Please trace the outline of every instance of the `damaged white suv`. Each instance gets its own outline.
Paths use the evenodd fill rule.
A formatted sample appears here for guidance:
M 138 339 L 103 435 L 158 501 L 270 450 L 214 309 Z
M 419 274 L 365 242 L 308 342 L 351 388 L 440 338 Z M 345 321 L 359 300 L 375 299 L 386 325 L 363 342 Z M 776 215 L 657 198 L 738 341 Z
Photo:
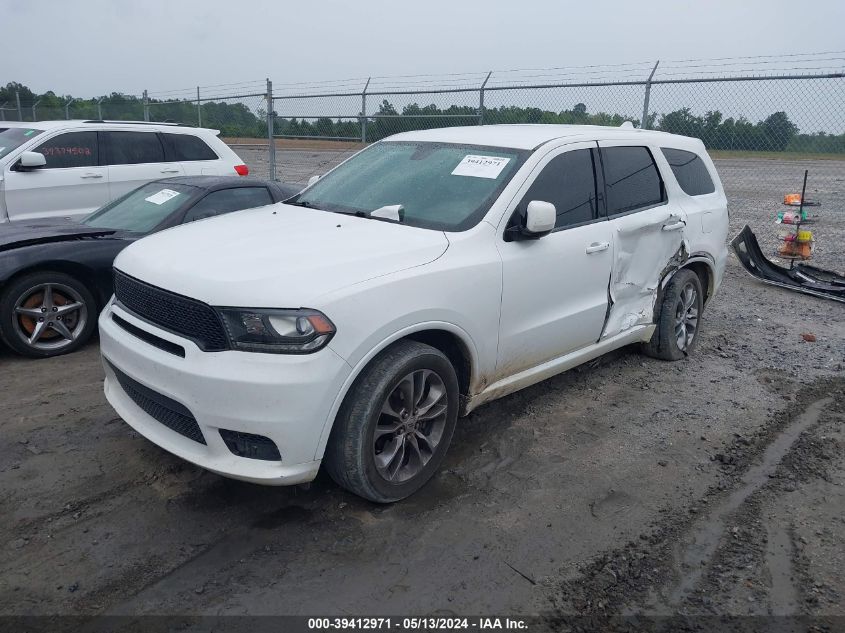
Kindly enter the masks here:
M 115 296 L 99 317 L 106 396 L 121 417 L 150 440 L 182 458 L 223 475 L 264 484 L 283 485 L 311 481 L 322 464 L 339 484 L 372 501 L 391 502 L 412 494 L 430 478 L 443 460 L 459 415 L 619 347 L 638 342 L 648 354 L 668 360 L 684 358 L 697 343 L 703 306 L 720 285 L 725 264 L 728 221 L 725 195 L 712 162 L 699 140 L 633 128 L 628 124 L 620 128 L 542 125 L 484 126 L 410 132 L 390 137 L 363 150 L 286 202 L 198 222 L 159 233 L 129 246 L 115 260 Z

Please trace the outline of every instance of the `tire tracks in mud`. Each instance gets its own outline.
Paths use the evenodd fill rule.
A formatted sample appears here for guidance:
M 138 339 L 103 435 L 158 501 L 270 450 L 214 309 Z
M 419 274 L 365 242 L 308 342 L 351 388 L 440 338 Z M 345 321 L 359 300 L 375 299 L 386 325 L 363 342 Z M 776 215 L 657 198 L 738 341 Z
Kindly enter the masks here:
M 823 423 L 841 425 L 845 408 L 845 379 L 835 376 L 799 390 L 794 400 L 752 438 L 736 437 L 733 446 L 711 458 L 724 464 L 725 478 L 700 498 L 689 502 L 686 509 L 671 510 L 638 540 L 594 558 L 578 567 L 577 573 L 544 582 L 550 609 L 549 623 L 572 630 L 654 630 L 653 616 L 663 617 L 669 631 L 701 626 L 700 616 L 749 615 L 793 616 L 788 622 L 803 631 L 805 622 L 795 622 L 795 618 L 810 613 L 805 597 L 813 582 L 797 550 L 792 522 L 767 515 L 765 504 L 797 489 L 794 482 L 825 479 L 830 457 L 818 452 L 825 442 L 812 440 Z

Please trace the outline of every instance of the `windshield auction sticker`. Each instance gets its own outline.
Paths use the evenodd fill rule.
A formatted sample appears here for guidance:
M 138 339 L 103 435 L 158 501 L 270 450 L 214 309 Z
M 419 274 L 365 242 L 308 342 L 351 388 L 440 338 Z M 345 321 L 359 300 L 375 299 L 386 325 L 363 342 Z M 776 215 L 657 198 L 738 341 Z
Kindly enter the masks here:
M 466 155 L 451 173 L 453 175 L 468 176 L 493 179 L 497 178 L 510 160 L 510 158 L 476 155 Z
M 168 189 L 163 189 L 158 192 L 152 195 L 145 198 L 145 200 L 156 205 L 160 205 L 177 196 L 181 194 L 178 192 Z

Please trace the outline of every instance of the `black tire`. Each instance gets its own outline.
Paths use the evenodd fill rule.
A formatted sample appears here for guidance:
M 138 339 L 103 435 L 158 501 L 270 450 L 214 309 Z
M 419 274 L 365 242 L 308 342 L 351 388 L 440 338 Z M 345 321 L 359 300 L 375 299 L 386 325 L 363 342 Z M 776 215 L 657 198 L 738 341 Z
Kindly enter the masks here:
M 96 301 L 89 289 L 80 281 L 64 273 L 52 271 L 40 271 L 24 275 L 10 282 L 0 294 L 0 337 L 9 348 L 22 355 L 34 358 L 45 358 L 73 352 L 89 340 L 96 327 L 98 313 Z M 45 327 L 42 336 L 31 344 L 27 342 L 26 335 L 38 320 L 63 326 L 72 335 L 71 339 L 66 338 L 59 330 L 49 326 Z M 42 310 L 44 316 L 40 317 L 21 315 L 16 312 L 16 306 L 24 297 L 30 297 L 30 310 Z M 51 294 L 56 293 L 49 303 L 56 310 L 43 310 L 47 295 L 45 289 L 49 285 Z M 61 307 L 72 303 L 82 306 L 74 311 L 61 314 Z M 55 322 L 49 319 L 55 311 Z M 40 296 L 42 305 L 38 305 Z
M 665 288 L 656 324 L 657 326 L 650 341 L 642 346 L 643 352 L 652 357 L 670 361 L 681 360 L 693 352 L 698 341 L 703 307 L 703 293 L 700 279 L 694 271 L 687 269 L 681 269 L 675 273 Z M 690 336 L 688 331 L 690 315 L 688 311 L 691 307 L 695 312 L 695 327 Z M 687 322 L 683 330 L 684 345 L 680 343 L 682 336 L 678 330 L 679 326 L 678 322 L 682 312 Z M 686 305 L 690 296 L 686 293 L 691 289 L 695 293 L 691 306 Z
M 375 358 L 356 380 L 340 409 L 330 436 L 323 462 L 328 472 L 337 484 L 366 499 L 379 503 L 389 503 L 408 497 L 425 484 L 438 469 L 446 453 L 454 431 L 459 407 L 459 386 L 454 368 L 446 356 L 435 348 L 415 341 L 405 340 L 392 345 Z M 394 417 L 383 413 L 383 407 L 399 409 L 390 404 L 408 377 L 415 386 L 413 376 L 427 376 L 432 381 L 438 378 L 437 389 L 445 387 L 445 396 L 439 396 L 438 407 L 444 406 L 445 419 L 438 415 L 439 438 L 426 462 L 422 462 L 418 440 L 412 436 L 420 470 L 405 481 L 390 481 L 380 471 L 376 463 L 379 442 L 376 438 L 376 428 L 383 430 L 386 422 L 391 422 Z M 417 432 L 398 430 L 395 436 L 381 432 L 379 438 L 387 437 L 392 446 L 401 440 L 402 452 L 399 462 L 405 460 L 404 438 Z M 416 420 L 417 408 L 414 404 L 412 421 Z M 430 387 L 428 394 L 438 393 L 434 387 Z M 398 425 L 402 425 L 399 417 L 395 416 Z

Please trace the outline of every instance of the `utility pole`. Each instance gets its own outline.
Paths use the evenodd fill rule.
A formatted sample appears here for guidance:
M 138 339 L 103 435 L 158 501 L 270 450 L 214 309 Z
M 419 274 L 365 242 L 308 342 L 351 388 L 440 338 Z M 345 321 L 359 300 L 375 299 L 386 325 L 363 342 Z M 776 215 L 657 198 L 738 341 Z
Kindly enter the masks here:
M 145 89 L 143 92 L 142 102 L 143 106 L 143 117 L 145 122 L 149 122 L 149 110 L 148 95 L 148 91 Z
M 16 90 L 15 94 L 16 96 L 16 102 L 17 106 L 18 118 L 19 121 L 23 121 L 19 91 Z
M 200 88 L 201 87 L 197 86 L 197 115 L 198 127 L 202 127 L 201 105 L 200 94 Z
M 65 105 L 65 110 L 66 120 L 69 120 L 70 116 L 69 115 L 69 108 L 75 99 L 71 98 Z
M 32 112 L 33 122 L 37 121 L 36 109 L 41 100 L 39 99 L 40 100 L 35 101 L 32 106 Z

